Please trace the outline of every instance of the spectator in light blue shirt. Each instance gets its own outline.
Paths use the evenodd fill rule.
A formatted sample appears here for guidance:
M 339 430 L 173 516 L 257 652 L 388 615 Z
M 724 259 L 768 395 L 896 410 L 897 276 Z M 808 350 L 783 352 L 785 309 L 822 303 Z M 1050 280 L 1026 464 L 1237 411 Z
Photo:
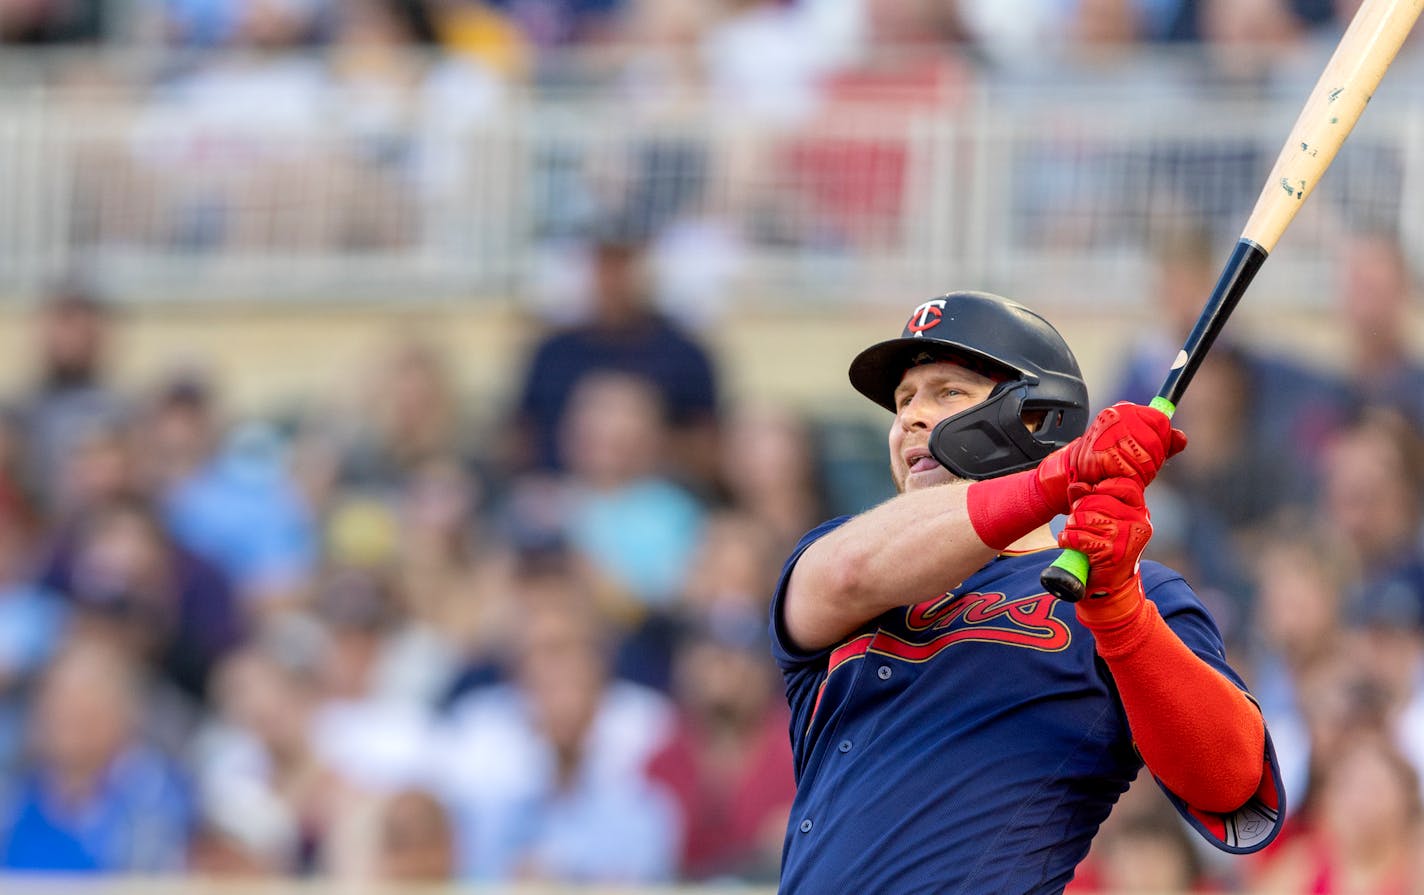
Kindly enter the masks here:
M 210 391 L 201 380 L 181 378 L 169 384 L 160 395 L 149 429 L 151 459 L 162 467 L 158 472 L 163 513 L 168 528 L 177 542 L 223 569 L 235 582 L 243 597 L 255 600 L 275 599 L 299 589 L 316 566 L 319 537 L 310 511 L 286 468 L 284 445 L 275 431 L 261 423 L 249 423 L 236 427 L 223 438 Z
M 572 478 L 567 523 L 569 542 L 645 607 L 666 606 L 675 599 L 700 538 L 705 516 L 702 506 L 690 493 L 663 475 L 667 431 L 660 399 L 652 384 L 641 377 L 620 373 L 601 373 L 589 375 L 574 389 L 560 443 Z

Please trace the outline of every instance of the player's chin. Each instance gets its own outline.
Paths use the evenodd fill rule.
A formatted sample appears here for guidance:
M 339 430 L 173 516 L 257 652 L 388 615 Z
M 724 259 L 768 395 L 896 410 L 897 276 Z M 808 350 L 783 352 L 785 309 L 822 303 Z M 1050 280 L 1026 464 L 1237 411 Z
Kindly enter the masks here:
M 909 471 L 897 477 L 897 483 L 901 492 L 907 492 L 914 491 L 958 481 L 958 477 L 942 466 L 936 466 L 922 471 Z

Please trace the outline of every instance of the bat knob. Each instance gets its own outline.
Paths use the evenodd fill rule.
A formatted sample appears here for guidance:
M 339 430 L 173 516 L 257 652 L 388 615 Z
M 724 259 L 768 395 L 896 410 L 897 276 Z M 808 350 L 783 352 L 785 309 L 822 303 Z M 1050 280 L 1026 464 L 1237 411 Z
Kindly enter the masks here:
M 1040 583 L 1047 593 L 1065 602 L 1076 603 L 1084 597 L 1086 592 L 1086 581 L 1089 569 L 1087 557 L 1079 551 L 1067 549 L 1050 565 L 1043 570 L 1040 576 Z

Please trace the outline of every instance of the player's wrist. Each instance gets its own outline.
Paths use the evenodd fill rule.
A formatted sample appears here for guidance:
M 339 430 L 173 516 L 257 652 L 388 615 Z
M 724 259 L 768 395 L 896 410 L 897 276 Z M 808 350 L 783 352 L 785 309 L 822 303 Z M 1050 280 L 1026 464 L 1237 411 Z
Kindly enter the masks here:
M 1054 451 L 1042 460 L 1032 472 L 1041 499 L 1052 508 L 1053 516 L 1068 514 L 1071 508 L 1070 487 L 1073 479 L 1069 464 L 1069 455 L 1079 442 L 1076 441 L 1067 446 Z
M 1141 619 L 1147 603 L 1140 575 L 1135 574 L 1121 584 L 1105 593 L 1085 597 L 1075 605 L 1079 621 L 1101 638 L 1105 634 L 1124 635 Z
M 966 507 L 970 521 L 977 535 L 984 544 L 996 550 L 1003 550 L 1053 519 L 1059 513 L 1046 496 L 1035 469 L 971 483 L 966 494 Z

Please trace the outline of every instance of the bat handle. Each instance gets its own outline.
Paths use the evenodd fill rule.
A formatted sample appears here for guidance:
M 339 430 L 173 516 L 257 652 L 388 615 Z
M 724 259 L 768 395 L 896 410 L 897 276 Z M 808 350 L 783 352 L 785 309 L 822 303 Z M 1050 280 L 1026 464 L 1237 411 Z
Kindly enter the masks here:
M 1057 558 L 1040 574 L 1040 583 L 1047 593 L 1063 601 L 1073 603 L 1079 602 L 1086 594 L 1086 583 L 1090 570 L 1090 564 L 1087 555 L 1075 549 L 1065 548 Z M 1175 404 L 1159 394 L 1148 405 L 1160 411 L 1170 419 L 1175 412 Z

